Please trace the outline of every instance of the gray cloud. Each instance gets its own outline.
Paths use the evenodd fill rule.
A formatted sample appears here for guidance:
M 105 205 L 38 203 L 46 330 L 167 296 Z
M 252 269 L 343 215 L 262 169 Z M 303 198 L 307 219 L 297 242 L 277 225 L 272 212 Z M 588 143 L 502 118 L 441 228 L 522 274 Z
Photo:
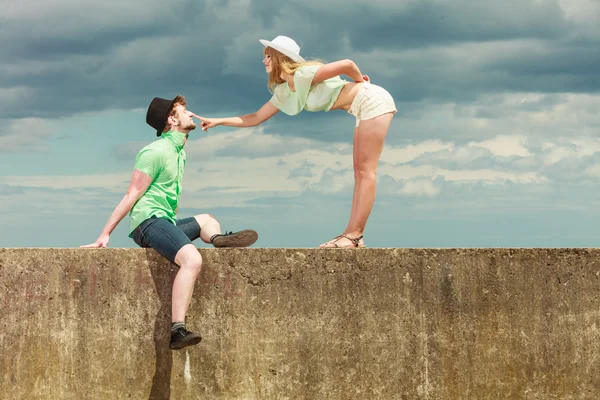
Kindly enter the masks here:
M 47 151 L 49 142 L 56 132 L 51 125 L 47 121 L 35 118 L 24 118 L 16 120 L 4 120 L 0 119 L 0 123 L 4 127 L 0 132 L 0 153 L 6 153 L 22 151 L 33 152 L 43 152 Z
M 457 2 L 375 1 L 366 6 L 358 2 L 339 8 L 332 3 L 255 1 L 242 4 L 233 1 L 201 2 L 179 0 L 167 7 L 157 2 L 80 3 L 65 0 L 51 2 L 41 7 L 27 2 L 14 3 L 5 15 L 0 42 L 0 90 L 19 88 L 30 94 L 17 103 L 16 98 L 1 99 L 0 116 L 6 118 L 24 117 L 23 104 L 38 117 L 58 117 L 84 111 L 112 108 L 145 107 L 152 96 L 159 95 L 169 97 L 182 92 L 205 113 L 253 111 L 267 100 L 264 71 L 260 63 L 262 47 L 256 40 L 285 32 L 301 41 L 306 55 L 332 60 L 349 57 L 360 58 L 362 68 L 383 85 L 401 102 L 428 99 L 439 101 L 473 101 L 479 94 L 498 90 L 555 92 L 598 91 L 599 80 L 596 65 L 600 64 L 599 37 L 590 27 L 580 34 L 577 20 L 569 19 L 557 1 L 513 1 L 495 4 L 466 0 Z M 482 54 L 493 53 L 498 41 L 515 42 L 515 48 L 505 47 L 499 56 L 473 64 L 468 59 Z M 519 49 L 519 41 L 540 41 L 542 48 L 537 52 L 526 46 Z M 483 44 L 453 56 L 452 48 L 473 43 Z
M 567 184 L 577 184 L 596 185 L 600 177 L 586 172 L 588 167 L 600 164 L 600 151 L 589 150 L 582 152 L 582 146 L 567 140 L 561 140 L 553 146 L 543 149 L 536 141 L 532 141 L 532 147 L 527 140 L 523 142 L 524 148 L 529 151 L 529 155 L 523 156 L 514 155 L 510 156 L 499 156 L 487 149 L 475 146 L 458 146 L 452 149 L 426 153 L 405 164 L 412 166 L 428 166 L 433 168 L 454 171 L 464 171 L 489 170 L 517 173 L 532 172 L 549 179 L 549 184 L 555 188 Z
M 313 171 L 312 170 L 312 169 L 316 165 L 308 162 L 304 162 L 300 167 L 296 168 L 290 170 L 288 177 L 288 179 L 299 178 L 310 178 L 314 176 L 315 176 Z
M 366 12 L 350 32 L 351 41 L 356 48 L 364 50 L 379 46 L 391 45 L 395 46 L 400 45 L 410 47 L 474 41 L 490 41 L 532 38 L 558 38 L 569 29 L 568 23 L 565 19 L 557 1 L 536 2 L 532 1 L 510 0 L 499 3 L 470 0 L 460 0 L 449 2 L 423 1 L 413 2 L 411 7 L 387 11 L 384 18 L 377 18 L 378 24 L 371 23 L 380 12 L 376 7 L 360 10 Z M 375 37 L 380 39 L 373 41 Z

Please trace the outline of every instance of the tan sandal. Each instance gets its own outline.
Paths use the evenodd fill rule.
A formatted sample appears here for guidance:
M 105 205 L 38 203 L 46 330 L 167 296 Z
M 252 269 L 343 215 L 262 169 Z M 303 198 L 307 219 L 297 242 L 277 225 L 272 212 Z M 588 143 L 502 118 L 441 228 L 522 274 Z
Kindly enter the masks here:
M 367 247 L 363 244 L 360 244 L 361 239 L 363 239 L 363 235 L 358 236 L 360 237 L 355 238 L 351 238 L 345 235 L 341 235 L 337 236 L 333 239 L 320 246 L 320 248 L 353 248 L 351 247 L 358 248 L 362 248 Z M 336 243 L 343 238 L 344 238 L 348 240 L 353 244 L 350 246 L 340 246 Z M 327 244 L 331 244 L 334 246 L 326 246 L 324 245 L 329 245 Z

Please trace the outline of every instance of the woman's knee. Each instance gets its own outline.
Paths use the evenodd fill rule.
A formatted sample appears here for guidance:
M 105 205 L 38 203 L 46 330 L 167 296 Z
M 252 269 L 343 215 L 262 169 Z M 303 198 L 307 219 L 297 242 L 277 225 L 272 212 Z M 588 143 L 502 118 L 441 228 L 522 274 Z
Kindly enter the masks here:
M 371 168 L 364 166 L 360 166 L 359 164 L 354 170 L 354 174 L 355 180 L 376 180 L 376 166 L 375 168 Z

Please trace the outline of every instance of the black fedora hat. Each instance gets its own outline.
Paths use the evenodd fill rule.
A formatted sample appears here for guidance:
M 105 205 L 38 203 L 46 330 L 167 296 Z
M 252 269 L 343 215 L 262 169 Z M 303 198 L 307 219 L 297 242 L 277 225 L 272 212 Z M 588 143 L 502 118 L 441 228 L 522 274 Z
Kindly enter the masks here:
M 147 123 L 156 130 L 156 135 L 160 137 L 162 133 L 167 121 L 169 112 L 171 109 L 176 99 L 176 98 L 171 100 L 155 97 L 150 104 L 147 111 L 146 120 Z

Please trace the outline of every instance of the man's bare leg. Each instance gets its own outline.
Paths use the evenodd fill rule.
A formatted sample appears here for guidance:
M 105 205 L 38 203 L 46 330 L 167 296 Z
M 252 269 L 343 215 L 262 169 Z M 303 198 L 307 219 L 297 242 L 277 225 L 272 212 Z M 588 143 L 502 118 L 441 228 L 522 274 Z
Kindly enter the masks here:
M 201 337 L 197 334 L 191 333 L 185 330 L 185 319 L 193 293 L 196 280 L 201 271 L 202 263 L 202 258 L 196 247 L 192 244 L 186 244 L 177 253 L 175 259 L 175 263 L 179 266 L 179 270 L 174 281 L 172 291 L 172 349 L 180 349 L 186 346 L 196 344 L 201 341 Z M 181 335 L 177 343 L 173 343 L 173 335 Z M 178 333 L 178 328 L 183 328 L 183 332 Z

